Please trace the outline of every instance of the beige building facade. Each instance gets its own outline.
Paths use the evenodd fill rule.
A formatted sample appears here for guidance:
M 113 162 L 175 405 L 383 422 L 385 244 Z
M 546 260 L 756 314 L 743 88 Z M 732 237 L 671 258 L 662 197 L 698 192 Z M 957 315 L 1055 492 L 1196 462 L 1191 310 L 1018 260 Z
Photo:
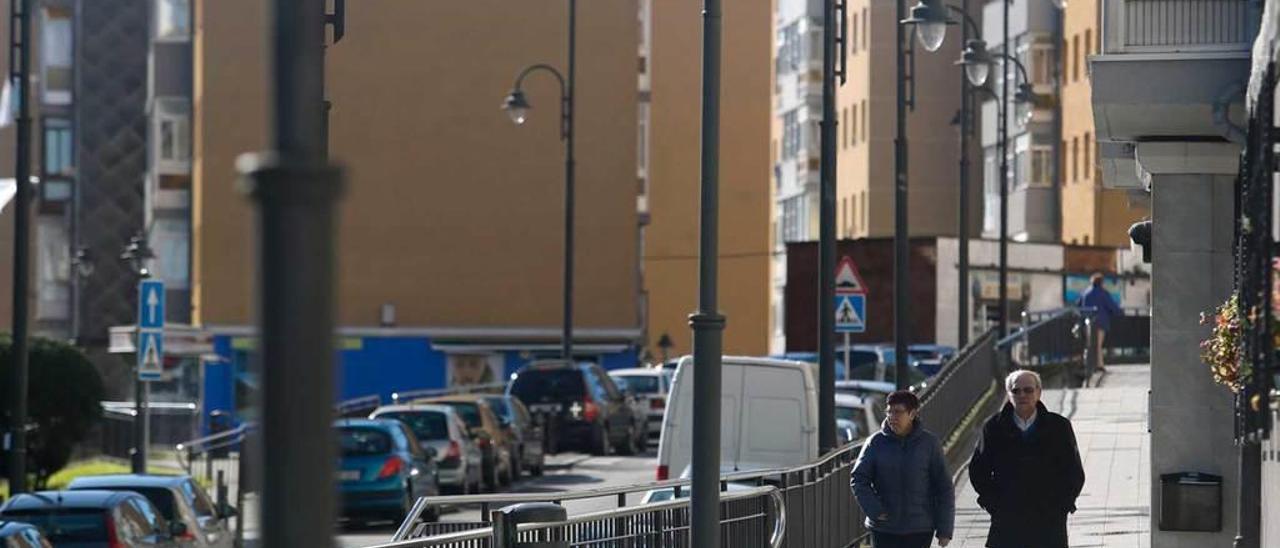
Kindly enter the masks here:
M 340 326 L 386 326 L 385 306 L 394 307 L 394 326 L 526 329 L 537 338 L 557 339 L 561 314 L 563 239 L 564 145 L 558 137 L 560 89 L 548 74 L 535 74 L 524 83 L 532 108 L 527 124 L 515 127 L 499 107 L 522 67 L 539 62 L 566 68 L 566 2 L 362 0 L 346 10 L 346 37 L 327 48 L 327 96 L 330 101 L 330 156 L 346 169 L 345 193 L 339 204 L 336 303 Z M 252 206 L 236 188 L 235 158 L 241 153 L 264 150 L 267 133 L 266 4 L 249 0 L 197 0 L 195 41 L 192 319 L 203 326 L 249 325 L 252 320 L 254 253 Z M 640 334 L 639 268 L 636 175 L 637 125 L 637 3 L 629 1 L 578 3 L 576 112 L 577 172 L 575 324 L 583 331 L 607 329 Z
M 648 348 L 654 358 L 662 358 L 657 342 L 665 333 L 674 345 L 666 351 L 671 358 L 692 351 L 688 317 L 697 308 L 701 148 L 700 144 L 702 19 L 700 3 L 671 0 L 641 0 L 651 23 L 651 92 L 647 204 L 650 222 L 645 230 L 644 276 L 648 297 Z M 771 73 L 770 66 L 771 1 L 767 0 L 739 0 L 723 5 L 719 255 L 719 305 L 728 322 L 724 334 L 724 350 L 726 354 L 759 355 L 767 351 L 770 199 L 769 186 Z
M 1100 0 L 1066 2 L 1062 51 L 1062 135 L 1060 163 L 1062 171 L 1062 241 L 1069 244 L 1129 247 L 1128 229 L 1131 224 L 1150 216 L 1149 198 L 1134 195 L 1125 190 L 1104 188 L 1099 163 L 1099 147 L 1094 126 L 1089 57 L 1100 53 Z

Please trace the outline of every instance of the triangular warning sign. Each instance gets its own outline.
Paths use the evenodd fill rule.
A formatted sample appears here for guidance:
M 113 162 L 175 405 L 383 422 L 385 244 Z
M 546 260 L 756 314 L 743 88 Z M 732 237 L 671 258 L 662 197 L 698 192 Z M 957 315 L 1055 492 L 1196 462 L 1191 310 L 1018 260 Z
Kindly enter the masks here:
M 857 269 L 856 265 L 849 256 L 844 256 L 836 269 L 835 287 L 836 293 L 855 294 L 864 294 L 867 292 L 866 285 Z

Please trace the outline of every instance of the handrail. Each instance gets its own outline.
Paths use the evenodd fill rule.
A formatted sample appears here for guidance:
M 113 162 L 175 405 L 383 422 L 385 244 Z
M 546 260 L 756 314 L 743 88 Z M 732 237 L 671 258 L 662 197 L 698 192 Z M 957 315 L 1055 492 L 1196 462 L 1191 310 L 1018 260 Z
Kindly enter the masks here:
M 485 384 L 469 385 L 450 388 L 420 389 L 392 392 L 391 399 L 394 404 L 398 404 L 405 400 L 412 400 L 420 398 L 438 396 L 457 394 L 466 394 L 484 391 L 495 390 L 503 391 L 506 387 L 506 383 L 489 383 Z
M 1064 316 L 1080 314 L 1082 312 L 1089 312 L 1093 311 L 1093 307 L 1066 307 L 1042 313 L 1049 315 L 1029 326 L 1023 327 L 1001 339 L 995 345 L 997 349 L 1007 347 L 1017 340 L 1025 337 L 1047 324 Z
M 233 438 L 240 436 L 253 429 L 258 425 L 252 422 L 246 422 L 234 429 L 179 443 L 175 447 L 180 452 L 186 449 L 197 447 L 209 447 L 213 442 Z
M 517 532 L 527 532 L 586 523 L 594 520 L 623 518 L 652 512 L 684 507 L 690 505 L 690 498 L 680 498 L 671 500 L 650 503 L 628 507 L 597 511 L 567 517 L 564 521 L 525 523 L 518 524 L 516 528 Z M 722 492 L 719 501 L 728 502 L 768 495 L 775 511 L 774 529 L 770 537 L 770 548 L 779 548 L 785 536 L 786 526 L 786 513 L 784 500 L 776 486 L 762 486 L 741 491 L 729 492 Z M 429 539 L 403 539 L 402 530 L 409 528 L 415 520 L 407 520 L 393 538 L 393 542 L 367 547 L 371 548 L 414 548 L 422 546 L 425 540 L 430 540 L 435 545 L 447 544 L 461 541 L 490 539 L 494 533 L 493 526 L 433 536 Z M 415 504 L 415 510 L 423 503 L 424 499 L 419 499 L 419 504 Z
M 376 407 L 381 404 L 381 397 L 378 395 L 368 395 L 338 402 L 335 406 L 335 410 L 341 413 L 350 409 L 358 409 L 362 407 Z M 366 405 L 372 402 L 372 406 Z

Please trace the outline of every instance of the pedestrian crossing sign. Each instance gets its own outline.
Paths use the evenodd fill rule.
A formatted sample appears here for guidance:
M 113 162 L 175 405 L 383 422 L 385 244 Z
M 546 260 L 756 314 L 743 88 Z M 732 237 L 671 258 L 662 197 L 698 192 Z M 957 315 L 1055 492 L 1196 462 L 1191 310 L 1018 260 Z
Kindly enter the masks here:
M 835 296 L 835 325 L 837 333 L 860 333 L 865 332 L 865 294 L 845 294 Z
M 138 335 L 137 355 L 138 359 L 138 379 L 144 381 L 157 381 L 162 379 L 163 371 L 163 334 L 155 331 L 141 331 Z

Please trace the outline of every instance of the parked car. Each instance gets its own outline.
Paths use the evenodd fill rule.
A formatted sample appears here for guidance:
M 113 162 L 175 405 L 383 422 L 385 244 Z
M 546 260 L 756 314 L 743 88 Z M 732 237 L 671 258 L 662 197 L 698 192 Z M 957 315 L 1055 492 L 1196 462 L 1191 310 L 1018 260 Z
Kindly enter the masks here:
M 943 366 L 955 356 L 957 350 L 952 346 L 929 344 L 912 344 L 909 349 L 912 365 L 930 377 L 938 374 Z
M 185 533 L 173 535 L 178 546 L 229 548 L 233 546 L 234 538 L 227 526 L 225 519 L 235 514 L 229 505 L 219 510 L 204 490 L 190 476 L 134 475 L 102 475 L 81 477 L 74 480 L 67 486 L 67 490 L 89 490 L 132 491 L 144 495 L 167 522 L 185 524 Z
M 847 420 L 854 429 L 852 441 L 859 440 L 870 436 L 881 428 L 873 403 L 866 398 L 846 393 L 836 393 L 835 398 L 835 411 L 837 420 Z
M 445 405 L 418 404 L 380 406 L 370 415 L 369 419 L 393 419 L 402 422 L 411 430 L 423 449 L 431 448 L 436 454 L 436 464 L 441 490 L 461 494 L 479 493 L 483 479 L 483 454 L 468 433 L 468 429 L 453 407 Z
M 792 466 L 808 463 L 818 458 L 817 420 L 817 388 L 812 365 L 804 362 L 759 358 L 725 356 L 722 361 L 721 412 L 721 469 L 740 471 Z M 691 464 L 693 449 L 693 416 L 694 381 L 692 356 L 685 356 L 678 367 L 665 413 L 658 453 L 658 480 L 668 479 L 672 470 L 682 471 Z
M 515 473 L 512 468 L 512 456 L 515 450 L 515 441 L 508 431 L 504 429 L 500 420 L 488 404 L 485 395 L 471 394 L 457 394 L 416 400 L 412 403 L 446 405 L 452 407 L 462 419 L 471 437 L 482 453 L 482 475 L 486 489 L 495 491 L 513 480 Z
M 535 362 L 518 371 L 508 387 L 508 394 L 518 398 L 550 429 L 548 450 L 553 453 L 566 446 L 577 445 L 595 455 L 605 455 L 613 448 L 625 456 L 636 453 L 645 433 L 638 425 L 631 406 L 622 392 L 600 366 L 590 363 L 575 364 L 561 360 Z
M 177 548 L 174 537 L 188 533 L 183 522 L 167 522 L 145 496 L 132 491 L 83 490 L 79 491 L 46 491 L 16 495 L 0 507 L 0 521 L 24 522 L 36 526 L 52 545 L 80 548 Z
M 670 379 L 668 375 L 663 369 L 653 368 L 630 368 L 610 371 L 609 375 L 620 385 L 624 385 L 635 394 L 641 416 L 645 418 L 645 431 L 648 438 L 655 441 L 660 437 L 662 420 L 665 412 L 667 398 L 670 391 Z
M 37 527 L 28 523 L 13 521 L 0 521 L 0 545 L 9 548 L 53 548 Z
M 543 448 L 543 428 L 536 423 L 525 405 L 517 398 L 507 395 L 486 396 L 486 400 L 515 440 L 515 449 L 512 453 L 512 467 L 517 478 L 525 469 L 535 476 L 542 476 L 545 466 L 545 452 Z
M 388 419 L 341 419 L 334 423 L 340 443 L 340 462 L 337 472 L 340 489 L 341 515 L 355 522 L 379 518 L 403 521 L 419 497 L 438 495 L 438 471 L 434 461 L 435 451 L 429 448 L 424 450 L 410 429 L 401 422 Z M 439 516 L 427 515 L 423 518 L 433 522 Z

